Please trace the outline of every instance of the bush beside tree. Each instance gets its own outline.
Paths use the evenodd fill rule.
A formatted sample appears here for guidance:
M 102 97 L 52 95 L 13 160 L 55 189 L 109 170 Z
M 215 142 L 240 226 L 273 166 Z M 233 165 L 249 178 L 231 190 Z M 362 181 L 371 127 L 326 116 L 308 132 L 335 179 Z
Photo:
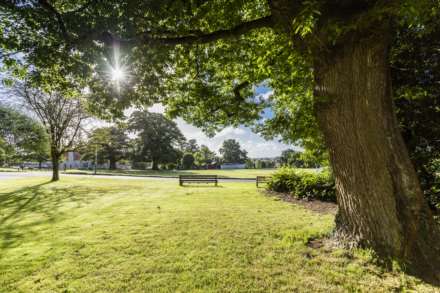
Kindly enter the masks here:
M 336 192 L 334 180 L 329 171 L 313 172 L 300 171 L 292 168 L 284 167 L 278 170 L 273 175 L 267 186 L 269 190 L 277 192 L 290 193 L 294 198 L 312 200 L 314 199 L 329 202 L 336 202 Z

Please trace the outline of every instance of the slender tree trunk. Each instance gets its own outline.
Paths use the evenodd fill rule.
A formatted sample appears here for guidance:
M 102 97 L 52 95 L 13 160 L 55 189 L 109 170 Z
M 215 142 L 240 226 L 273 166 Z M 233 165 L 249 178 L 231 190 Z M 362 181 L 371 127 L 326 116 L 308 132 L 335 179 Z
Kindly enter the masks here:
M 115 170 L 116 168 L 116 162 L 117 164 L 116 160 L 115 160 L 112 158 L 110 158 L 109 163 L 109 170 Z
M 60 155 L 56 149 L 52 149 L 51 152 L 52 170 L 52 177 L 51 181 L 58 181 L 59 179 L 59 163 Z
M 416 173 L 411 163 L 394 114 L 388 60 L 388 38 L 386 32 L 375 36 L 361 40 L 352 38 L 315 63 L 315 77 L 317 85 L 315 89 L 317 119 L 323 132 L 329 152 L 337 187 L 339 211 L 336 220 L 336 235 L 346 241 L 363 246 L 371 247 L 382 257 L 392 257 L 401 260 L 411 272 L 435 283 L 440 282 L 440 237 L 439 229 L 424 198 Z
M 159 170 L 157 161 L 155 160 L 153 160 L 152 163 L 152 170 Z

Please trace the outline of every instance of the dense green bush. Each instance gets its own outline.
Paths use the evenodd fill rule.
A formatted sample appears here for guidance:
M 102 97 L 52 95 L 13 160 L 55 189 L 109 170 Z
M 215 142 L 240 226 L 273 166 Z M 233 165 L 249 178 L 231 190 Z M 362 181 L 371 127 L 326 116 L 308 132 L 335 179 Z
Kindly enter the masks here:
M 314 199 L 331 202 L 336 202 L 335 184 L 330 172 L 326 171 L 317 172 L 305 171 L 301 171 L 296 169 L 284 167 L 279 169 L 272 177 L 272 179 L 268 182 L 267 189 L 278 192 L 289 193 L 296 198 L 307 199 L 309 200 Z
M 175 163 L 169 163 L 166 165 L 166 169 L 169 170 L 175 170 L 177 167 Z

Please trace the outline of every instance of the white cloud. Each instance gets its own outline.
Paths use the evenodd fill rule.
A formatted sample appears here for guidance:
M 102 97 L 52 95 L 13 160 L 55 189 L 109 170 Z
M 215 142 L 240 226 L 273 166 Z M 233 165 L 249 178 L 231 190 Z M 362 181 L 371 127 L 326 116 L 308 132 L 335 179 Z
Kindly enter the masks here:
M 234 128 L 228 127 L 223 130 L 213 137 L 211 138 L 207 136 L 198 128 L 186 123 L 183 119 L 179 118 L 175 120 L 179 128 L 187 139 L 196 139 L 199 145 L 203 144 L 207 146 L 218 153 L 218 151 L 225 139 L 236 139 L 248 153 L 248 156 L 252 158 L 271 157 L 279 156 L 283 150 L 288 148 L 301 149 L 295 146 L 287 145 L 276 140 L 266 140 L 257 134 L 253 133 L 250 128 L 244 127 Z
M 161 104 L 157 103 L 152 106 L 148 108 L 149 113 L 150 112 L 159 113 L 163 114 L 165 110 L 165 107 Z
M 273 95 L 274 91 L 273 90 L 269 90 L 271 91 L 268 91 L 259 95 L 260 98 L 266 101 L 267 100 Z

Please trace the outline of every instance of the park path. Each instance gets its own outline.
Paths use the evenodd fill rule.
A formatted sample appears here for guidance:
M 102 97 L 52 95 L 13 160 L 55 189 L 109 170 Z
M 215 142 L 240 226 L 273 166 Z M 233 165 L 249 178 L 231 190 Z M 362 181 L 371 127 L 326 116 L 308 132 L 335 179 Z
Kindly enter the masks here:
M 77 174 L 68 174 L 60 173 L 60 177 L 83 177 L 96 178 L 119 179 L 138 180 L 142 179 L 165 180 L 171 181 L 173 180 L 177 182 L 179 178 L 175 177 L 170 177 L 148 176 L 135 176 L 113 175 L 91 175 L 83 174 L 85 175 Z M 0 180 L 5 180 L 10 179 L 30 177 L 51 177 L 52 173 L 51 172 L 37 171 L 35 172 L 0 172 Z M 219 182 L 255 182 L 255 178 L 219 178 Z

